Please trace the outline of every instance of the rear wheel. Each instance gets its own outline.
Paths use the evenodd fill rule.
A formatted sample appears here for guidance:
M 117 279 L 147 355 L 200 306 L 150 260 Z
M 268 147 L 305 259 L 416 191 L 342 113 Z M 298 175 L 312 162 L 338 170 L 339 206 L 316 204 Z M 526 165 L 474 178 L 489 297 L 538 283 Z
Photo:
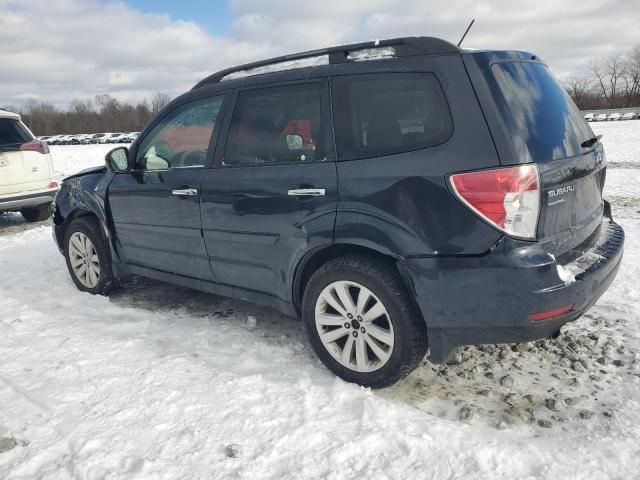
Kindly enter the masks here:
M 364 257 L 339 257 L 323 266 L 309 280 L 303 299 L 303 321 L 312 346 L 323 363 L 335 374 L 347 381 L 374 388 L 386 387 L 395 383 L 407 375 L 419 365 L 427 350 L 426 326 L 417 313 L 397 273 L 387 265 Z
M 21 209 L 20 212 L 25 219 L 29 222 L 37 222 L 47 220 L 51 216 L 52 212 L 52 207 L 50 203 L 49 203 L 35 207 L 30 207 Z
M 95 294 L 107 295 L 117 284 L 112 271 L 110 254 L 97 220 L 91 217 L 81 217 L 71 222 L 65 231 L 64 244 L 64 250 L 67 266 L 72 279 L 79 290 Z

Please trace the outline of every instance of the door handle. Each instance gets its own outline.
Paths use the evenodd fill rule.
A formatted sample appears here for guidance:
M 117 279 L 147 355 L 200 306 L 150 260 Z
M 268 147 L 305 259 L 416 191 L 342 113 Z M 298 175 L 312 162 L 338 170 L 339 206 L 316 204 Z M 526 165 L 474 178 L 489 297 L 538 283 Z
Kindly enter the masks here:
M 288 190 L 288 196 L 325 196 L 325 189 L 307 188 L 302 188 L 298 189 L 292 189 Z
M 197 189 L 175 189 L 177 190 L 172 190 L 172 195 L 179 196 L 195 196 L 199 193 Z

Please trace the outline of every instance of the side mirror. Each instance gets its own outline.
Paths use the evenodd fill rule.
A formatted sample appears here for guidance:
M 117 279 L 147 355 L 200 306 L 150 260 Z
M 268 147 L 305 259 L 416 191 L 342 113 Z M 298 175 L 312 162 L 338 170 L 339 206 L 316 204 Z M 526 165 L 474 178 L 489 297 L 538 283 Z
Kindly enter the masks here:
M 115 172 L 126 172 L 129 170 L 128 153 L 128 149 L 125 147 L 117 147 L 108 152 L 105 157 L 105 162 L 108 169 Z

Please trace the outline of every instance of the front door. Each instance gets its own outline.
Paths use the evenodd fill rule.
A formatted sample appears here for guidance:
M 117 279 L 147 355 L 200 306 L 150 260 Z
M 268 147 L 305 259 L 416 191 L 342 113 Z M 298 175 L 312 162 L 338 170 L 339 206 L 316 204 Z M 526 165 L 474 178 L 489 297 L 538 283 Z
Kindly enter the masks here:
M 326 82 L 311 82 L 300 84 L 243 90 L 239 92 L 226 137 L 226 145 L 221 145 L 216 155 L 216 167 L 208 172 L 202 187 L 202 218 L 205 243 L 217 281 L 224 285 L 274 296 L 286 301 L 291 301 L 291 283 L 298 260 L 309 250 L 332 242 L 337 202 L 337 179 L 328 119 L 328 98 Z
M 117 249 L 124 261 L 129 264 L 198 279 L 214 280 L 201 234 L 200 205 L 201 185 L 212 159 L 216 136 L 216 126 L 220 121 L 225 96 L 213 96 L 184 104 L 167 113 L 149 133 L 145 135 L 130 154 L 134 163 L 132 172 L 116 174 L 108 189 L 108 200 L 114 226 Z

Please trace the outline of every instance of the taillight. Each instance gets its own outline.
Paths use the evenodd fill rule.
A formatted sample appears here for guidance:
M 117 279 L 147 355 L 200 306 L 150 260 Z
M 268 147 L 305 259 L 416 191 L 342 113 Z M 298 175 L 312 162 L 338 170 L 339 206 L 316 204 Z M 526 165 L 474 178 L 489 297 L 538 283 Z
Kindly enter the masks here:
M 451 175 L 451 184 L 456 195 L 470 208 L 482 218 L 507 234 L 516 237 L 535 240 L 539 212 L 540 196 L 537 166 L 530 164 L 518 166 L 502 168 Z
M 50 152 L 48 145 L 44 142 L 37 140 L 33 140 L 33 141 L 23 144 L 19 147 L 21 151 L 36 151 L 42 154 L 46 154 Z

